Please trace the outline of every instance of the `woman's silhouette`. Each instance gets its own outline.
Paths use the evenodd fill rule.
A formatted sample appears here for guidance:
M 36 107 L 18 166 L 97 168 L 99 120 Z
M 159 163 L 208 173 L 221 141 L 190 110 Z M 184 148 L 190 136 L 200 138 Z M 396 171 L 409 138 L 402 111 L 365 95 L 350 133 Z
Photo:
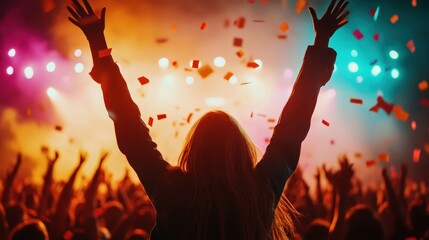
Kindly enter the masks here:
M 68 9 L 72 16 L 68 19 L 83 31 L 89 42 L 91 50 L 94 66 L 90 74 L 95 81 L 101 84 L 105 103 L 109 116 L 113 120 L 119 149 L 125 154 L 151 199 L 157 211 L 157 223 L 151 234 L 152 239 L 282 239 L 293 238 L 293 225 L 290 216 L 292 208 L 282 195 L 285 184 L 295 169 L 299 160 L 301 144 L 308 133 L 319 90 L 331 77 L 336 56 L 336 52 L 328 47 L 329 40 L 335 31 L 347 22 L 346 18 L 349 12 L 344 10 L 349 2 L 332 0 L 326 12 L 320 20 L 313 9 L 309 8 L 316 34 L 314 46 L 309 46 L 305 55 L 303 64 L 292 93 L 282 112 L 266 151 L 261 160 L 257 163 L 254 146 L 234 118 L 223 111 L 213 111 L 206 114 L 195 123 L 188 136 L 179 160 L 179 167 L 173 167 L 165 161 L 149 134 L 149 130 L 141 119 L 139 109 L 131 98 L 127 85 L 112 57 L 99 54 L 108 48 L 104 36 L 105 8 L 102 9 L 100 18 L 95 14 L 87 0 L 83 0 L 83 6 L 77 0 L 73 0 L 73 4 Z

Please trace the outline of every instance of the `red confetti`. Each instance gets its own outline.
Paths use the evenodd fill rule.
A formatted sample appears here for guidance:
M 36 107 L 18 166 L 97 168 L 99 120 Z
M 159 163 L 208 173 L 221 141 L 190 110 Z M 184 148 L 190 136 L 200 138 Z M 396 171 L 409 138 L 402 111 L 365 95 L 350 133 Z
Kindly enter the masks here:
M 101 58 L 107 57 L 111 56 L 111 51 L 113 50 L 110 48 L 106 48 L 108 49 L 105 49 L 98 51 L 98 57 Z
M 428 153 L 429 155 L 429 144 L 424 144 L 424 148 L 427 154 Z
M 154 119 L 151 117 L 149 117 L 148 124 L 148 125 L 152 127 Z
M 63 127 L 59 125 L 57 125 L 56 127 L 55 125 L 55 130 L 60 131 L 64 130 L 63 129 Z
M 402 121 L 405 122 L 407 121 L 409 117 L 409 113 L 405 112 L 402 108 L 403 107 L 398 106 L 394 106 L 393 110 L 394 114 L 397 119 Z
M 370 9 L 370 15 L 373 16 L 375 15 L 376 11 L 376 10 L 377 9 L 374 8 Z
M 374 38 L 375 41 L 378 41 L 379 39 L 379 33 L 376 33 L 373 38 Z
M 377 164 L 375 160 L 367 160 L 366 163 L 366 167 L 369 167 L 367 168 L 372 167 L 377 165 Z
M 416 122 L 414 121 L 412 121 L 411 124 L 411 128 L 414 132 L 416 130 L 417 126 Z
M 279 39 L 287 39 L 287 35 L 281 34 L 280 34 L 276 37 Z
M 360 30 L 357 29 L 353 31 L 353 34 L 357 40 L 361 40 L 364 36 L 360 31 Z
M 245 18 L 243 17 L 238 18 L 235 22 L 234 20 L 234 25 L 241 29 L 244 28 L 245 24 Z
M 172 64 L 173 67 L 178 68 L 178 62 L 177 61 L 173 61 Z
M 189 114 L 186 120 L 188 124 L 189 123 L 191 122 L 191 119 L 193 115 L 193 113 L 189 113 Z
M 380 108 L 384 110 L 388 115 L 390 115 L 395 105 L 387 103 L 383 98 L 382 96 L 378 96 L 377 99 L 377 104 L 370 109 L 370 111 L 372 111 L 378 113 L 378 112 Z
M 202 30 L 206 29 L 207 25 L 206 21 L 205 23 L 204 21 L 200 26 L 200 30 Z
M 156 43 L 160 44 L 165 43 L 168 41 L 168 38 L 157 38 L 156 41 Z
M 350 101 L 351 103 L 358 104 L 363 104 L 363 100 L 361 99 L 351 98 Z
M 157 117 L 158 120 L 166 119 L 167 117 L 167 115 L 165 114 L 158 114 Z
M 233 46 L 237 47 L 241 47 L 243 43 L 243 40 L 240 38 L 234 38 L 233 41 Z
M 231 72 L 227 72 L 229 73 L 225 74 L 224 79 L 228 80 L 228 82 L 233 75 L 233 73 Z
M 415 45 L 413 40 L 409 40 L 406 45 L 408 49 L 409 49 L 411 53 L 414 53 L 416 49 L 415 46 Z
M 198 60 L 193 60 L 192 63 L 192 68 L 198 68 L 199 66 L 200 61 Z
M 388 154 L 384 153 L 380 154 L 379 153 L 378 159 L 381 161 L 385 162 L 389 162 L 390 160 L 390 158 Z
M 323 124 L 329 127 L 330 125 L 330 123 L 323 119 L 322 122 Z
M 139 77 L 138 80 L 139 81 L 141 85 L 145 85 L 145 84 L 149 83 L 149 79 L 143 76 L 141 77 Z
M 425 107 L 429 107 L 429 99 L 422 99 L 420 102 L 421 105 Z
M 413 161 L 414 163 L 418 163 L 420 161 L 421 149 L 414 149 L 413 152 Z
M 241 58 L 244 54 L 244 51 L 242 50 L 240 50 L 236 52 L 236 55 Z
M 335 145 L 335 140 L 330 140 L 330 144 L 333 145 Z

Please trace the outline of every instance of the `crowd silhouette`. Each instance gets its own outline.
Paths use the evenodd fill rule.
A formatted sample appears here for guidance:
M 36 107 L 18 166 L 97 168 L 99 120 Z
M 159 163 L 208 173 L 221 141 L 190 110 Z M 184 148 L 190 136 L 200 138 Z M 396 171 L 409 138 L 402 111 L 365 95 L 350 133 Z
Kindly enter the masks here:
M 101 87 L 106 108 L 113 122 L 118 146 L 139 178 L 140 183 L 132 182 L 127 172 L 119 182 L 112 182 L 109 170 L 102 166 L 109 154 L 101 152 L 98 166 L 86 185 L 76 188 L 75 181 L 87 157 L 86 152 L 80 152 L 78 164 L 66 182 L 59 182 L 54 179 L 54 167 L 60 157 L 60 152 L 44 149 L 47 165 L 42 187 L 16 178 L 20 167 L 26 161 L 19 153 L 16 162 L 4 179 L 0 209 L 0 235 L 1 239 L 174 239 L 334 239 L 429 239 L 429 220 L 426 200 L 428 196 L 425 182 L 417 182 L 407 175 L 407 165 L 402 165 L 400 178 L 392 179 L 384 168 L 380 175 L 384 181 L 383 187 L 375 189 L 366 186 L 355 177 L 355 169 L 346 156 L 341 156 L 338 161 L 339 167 L 332 169 L 320 165 L 314 177 L 315 189 L 310 188 L 298 166 L 302 142 L 307 135 L 320 88 L 328 82 L 334 68 L 336 53 L 329 45 L 329 40 L 337 30 L 347 23 L 347 2 L 343 0 L 332 0 L 325 13 L 319 19 L 314 8 L 309 8 L 316 36 L 313 45 L 307 48 L 302 66 L 291 95 L 283 110 L 267 148 L 261 159 L 257 159 L 256 148 L 235 119 L 229 114 L 219 110 L 206 113 L 191 128 L 176 167 L 165 161 L 149 134 L 149 130 L 140 117 L 140 110 L 132 100 L 125 81 L 109 52 L 104 34 L 106 7 L 98 17 L 87 0 L 73 0 L 67 8 L 71 16 L 69 20 L 83 32 L 89 43 L 94 66 L 90 75 Z M 107 190 L 104 194 L 98 190 L 102 184 Z

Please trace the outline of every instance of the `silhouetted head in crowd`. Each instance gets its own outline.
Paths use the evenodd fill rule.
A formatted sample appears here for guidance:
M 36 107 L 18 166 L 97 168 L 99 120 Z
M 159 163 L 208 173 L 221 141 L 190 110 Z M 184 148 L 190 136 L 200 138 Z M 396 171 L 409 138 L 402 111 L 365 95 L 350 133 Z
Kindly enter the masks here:
M 380 222 L 375 216 L 371 208 L 365 205 L 360 204 L 355 206 L 348 211 L 346 218 L 346 240 L 363 240 L 361 239 L 370 240 L 380 240 L 384 239 L 383 228 Z
M 147 232 L 141 229 L 134 229 L 132 232 L 127 235 L 125 239 L 128 240 L 148 240 L 149 238 L 149 236 Z
M 316 219 L 311 222 L 311 223 L 305 232 L 303 238 L 303 240 L 316 240 L 314 239 L 321 240 L 328 240 L 330 223 L 327 221 L 323 219 Z
M 18 225 L 13 229 L 10 235 L 10 239 L 13 240 L 49 240 L 48 232 L 47 231 L 45 226 L 42 221 L 36 220 L 32 220 L 27 222 Z
M 122 204 L 120 202 L 116 201 L 110 201 L 105 204 L 103 213 L 102 214 L 102 219 L 104 222 L 104 226 L 111 232 L 112 232 L 114 228 L 121 218 L 124 212 L 124 208 Z
M 427 205 L 425 200 L 422 196 L 412 202 L 410 205 L 408 213 L 408 217 L 410 226 L 412 231 L 416 236 L 420 238 L 421 237 L 429 230 L 429 216 L 427 210 Z
M 5 208 L 6 216 L 7 221 L 9 226 L 9 229 L 12 229 L 17 225 L 23 222 L 25 217 L 26 209 L 23 205 L 19 204 L 11 204 Z

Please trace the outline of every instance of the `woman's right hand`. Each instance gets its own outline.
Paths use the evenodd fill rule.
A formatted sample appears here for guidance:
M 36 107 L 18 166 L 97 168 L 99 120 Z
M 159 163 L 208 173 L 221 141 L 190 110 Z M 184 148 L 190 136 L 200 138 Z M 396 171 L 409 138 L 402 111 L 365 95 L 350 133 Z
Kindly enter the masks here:
M 68 17 L 69 21 L 81 29 L 87 38 L 96 37 L 104 33 L 105 23 L 105 16 L 106 8 L 104 7 L 101 11 L 101 16 L 99 17 L 95 14 L 91 6 L 87 0 L 82 0 L 85 6 L 85 8 L 76 0 L 72 0 L 71 6 L 67 6 L 67 8 L 70 13 L 73 17 Z

